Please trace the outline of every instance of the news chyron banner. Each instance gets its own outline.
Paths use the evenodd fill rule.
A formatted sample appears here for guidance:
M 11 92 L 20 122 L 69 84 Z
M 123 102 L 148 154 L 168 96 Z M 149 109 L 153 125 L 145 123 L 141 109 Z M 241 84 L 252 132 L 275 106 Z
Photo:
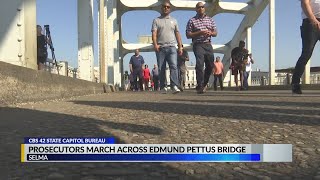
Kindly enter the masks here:
M 115 138 L 102 138 L 98 137 L 88 138 L 51 138 L 47 137 L 43 138 L 25 138 L 24 144 L 21 144 L 21 162 L 292 162 L 292 144 L 115 144 Z

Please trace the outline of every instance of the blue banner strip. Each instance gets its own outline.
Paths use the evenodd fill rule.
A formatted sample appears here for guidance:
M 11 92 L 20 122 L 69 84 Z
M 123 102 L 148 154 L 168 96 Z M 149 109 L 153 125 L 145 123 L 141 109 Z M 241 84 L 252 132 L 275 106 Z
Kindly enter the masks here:
M 107 137 L 109 138 L 101 137 L 79 137 L 81 138 L 75 137 L 62 137 L 64 138 L 58 137 L 28 137 L 24 138 L 24 144 L 115 144 L 116 142 L 115 138 L 113 137 Z
M 49 162 L 50 161 L 107 161 L 105 162 L 112 161 L 138 161 L 159 162 L 164 162 L 166 161 L 171 162 L 230 162 L 228 161 L 237 162 L 260 162 L 260 154 L 27 154 L 27 161 L 41 161 L 47 158 Z

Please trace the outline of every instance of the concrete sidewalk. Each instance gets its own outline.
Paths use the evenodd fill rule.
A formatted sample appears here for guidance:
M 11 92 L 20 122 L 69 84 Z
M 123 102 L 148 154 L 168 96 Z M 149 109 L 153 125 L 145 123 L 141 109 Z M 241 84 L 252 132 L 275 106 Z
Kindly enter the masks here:
M 177 94 L 160 94 L 156 92 L 119 92 L 85 96 L 62 101 L 50 101 L 1 107 L 0 113 L 1 141 L 1 172 L 0 179 L 165 179 L 306 179 L 320 179 L 320 93 L 316 91 L 305 91 L 305 95 L 293 96 L 290 91 L 253 91 L 237 92 L 233 91 L 217 92 L 210 91 L 199 96 L 193 91 L 187 91 Z M 205 144 L 220 144 L 224 143 L 241 144 L 261 144 L 286 143 L 293 144 L 294 159 L 292 163 L 20 163 L 20 144 L 27 136 L 52 137 L 80 137 L 84 136 L 97 137 L 115 136 L 121 143 L 169 143 L 182 144 L 186 143 Z

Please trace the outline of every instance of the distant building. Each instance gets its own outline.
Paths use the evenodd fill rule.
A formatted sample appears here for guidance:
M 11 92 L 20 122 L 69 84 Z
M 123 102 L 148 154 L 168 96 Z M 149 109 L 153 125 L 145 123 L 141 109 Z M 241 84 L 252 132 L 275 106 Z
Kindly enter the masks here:
M 194 65 L 186 65 L 187 69 L 186 76 L 185 88 L 195 88 L 197 84 L 196 78 L 196 74 L 195 67 Z M 170 83 L 170 70 L 168 66 L 166 69 L 166 76 L 167 84 L 169 87 Z
M 255 69 L 257 70 L 251 71 L 251 86 L 255 86 L 268 85 L 269 83 L 269 72 L 264 71 L 260 71 L 260 69 Z
M 293 67 L 285 69 L 280 69 L 276 70 L 276 79 L 277 85 L 279 85 L 290 84 L 291 82 L 292 76 L 294 69 Z M 310 67 L 310 84 L 320 84 L 320 67 L 318 66 L 314 67 Z
M 141 43 L 148 44 L 152 44 L 153 42 L 152 40 L 152 36 L 150 35 L 139 35 L 138 38 L 138 42 Z
M 74 68 L 70 66 L 68 66 L 68 76 L 74 78 L 78 78 L 77 76 L 78 72 L 77 74 L 78 71 L 78 68 Z

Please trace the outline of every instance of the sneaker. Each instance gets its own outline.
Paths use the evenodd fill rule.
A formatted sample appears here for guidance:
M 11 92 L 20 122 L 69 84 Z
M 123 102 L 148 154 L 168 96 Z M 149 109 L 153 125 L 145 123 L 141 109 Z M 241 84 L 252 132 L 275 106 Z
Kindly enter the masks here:
M 160 90 L 161 94 L 167 94 L 167 88 L 165 86 L 164 88 Z
M 301 88 L 300 84 L 293 84 L 292 87 L 292 94 L 302 94 Z
M 179 88 L 176 86 L 175 85 L 172 89 L 173 94 L 175 94 L 181 92 Z
M 205 92 L 207 91 L 207 85 L 203 87 L 202 91 Z

